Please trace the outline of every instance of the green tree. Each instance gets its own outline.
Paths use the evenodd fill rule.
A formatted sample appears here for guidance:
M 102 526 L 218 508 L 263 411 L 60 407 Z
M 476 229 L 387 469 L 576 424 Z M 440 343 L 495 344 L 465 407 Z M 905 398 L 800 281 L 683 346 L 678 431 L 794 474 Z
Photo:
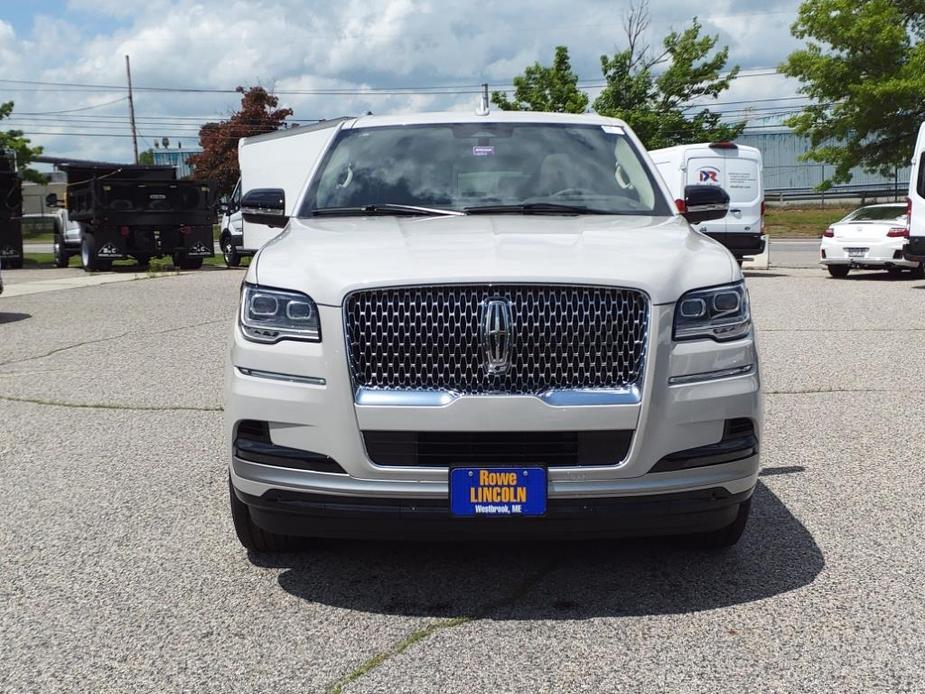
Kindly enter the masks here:
M 783 73 L 802 82 L 800 92 L 812 98 L 813 103 L 787 122 L 796 132 L 809 138 L 811 146 L 804 159 L 833 165 L 832 174 L 822 187 L 851 180 L 851 169 L 859 166 L 866 171 L 892 175 L 894 168 L 908 164 L 919 125 L 925 118 L 925 0 L 804 0 L 792 29 L 793 36 L 807 41 L 805 47 L 792 53 L 781 67 Z
M 44 151 L 41 146 L 31 146 L 29 139 L 24 137 L 21 130 L 9 130 L 0 132 L 0 153 L 6 153 L 11 154 L 15 157 L 17 168 L 23 179 L 38 183 L 44 183 L 47 179 L 44 175 L 32 169 L 27 165 Z M 14 102 L 8 102 L 0 103 L 0 121 L 10 116 L 14 107 Z
M 141 165 L 154 165 L 154 150 L 150 148 L 139 153 L 139 158 L 138 163 Z
M 701 36 L 702 26 L 695 17 L 690 26 L 681 32 L 672 31 L 663 39 L 660 52 L 654 53 L 642 42 L 649 25 L 647 2 L 632 6 L 623 23 L 628 46 L 612 56 L 601 56 L 601 66 L 606 85 L 593 104 L 599 114 L 623 119 L 630 125 L 649 150 L 683 143 L 733 139 L 741 133 L 745 123 L 727 124 L 721 123 L 721 114 L 713 112 L 706 106 L 690 106 L 693 101 L 701 104 L 708 99 L 715 98 L 728 88 L 738 72 L 738 65 L 727 70 L 728 46 L 716 51 L 718 36 Z
M 582 113 L 586 111 L 590 97 L 577 87 L 578 76 L 572 69 L 567 47 L 558 45 L 555 50 L 553 65 L 549 67 L 543 66 L 538 62 L 526 68 L 523 75 L 514 78 L 514 100 L 509 100 L 506 93 L 496 91 L 492 93 L 492 100 L 500 109 L 508 111 L 517 110 L 574 113 Z

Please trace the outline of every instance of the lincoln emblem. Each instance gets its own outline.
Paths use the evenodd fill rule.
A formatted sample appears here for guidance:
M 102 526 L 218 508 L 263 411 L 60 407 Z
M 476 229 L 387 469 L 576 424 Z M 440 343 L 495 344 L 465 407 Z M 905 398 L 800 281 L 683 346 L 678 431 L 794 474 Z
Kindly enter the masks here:
M 507 373 L 511 366 L 511 356 L 513 341 L 511 302 L 505 299 L 486 299 L 481 305 L 480 328 L 480 340 L 483 353 L 486 372 L 490 375 L 499 375 Z

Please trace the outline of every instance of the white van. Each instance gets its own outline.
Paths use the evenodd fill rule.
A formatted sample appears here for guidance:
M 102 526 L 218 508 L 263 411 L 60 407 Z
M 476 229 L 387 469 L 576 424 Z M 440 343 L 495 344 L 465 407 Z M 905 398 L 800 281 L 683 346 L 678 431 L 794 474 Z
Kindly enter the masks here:
M 737 259 L 761 254 L 764 249 L 763 231 L 764 197 L 762 178 L 762 157 L 759 149 L 730 142 L 720 142 L 684 145 L 651 151 L 650 155 L 677 201 L 685 200 L 685 188 L 689 185 L 715 185 L 724 188 L 730 196 L 730 211 L 723 219 L 697 225 L 697 230 L 724 244 Z
M 912 170 L 910 176 L 907 204 L 909 220 L 909 240 L 904 249 L 904 255 L 906 259 L 925 263 L 925 122 L 920 128 L 912 158 Z
M 316 125 L 289 128 L 239 140 L 239 162 L 242 175 L 234 194 L 238 196 L 235 211 L 228 218 L 233 225 L 238 219 L 242 230 L 238 254 L 252 255 L 281 232 L 284 224 L 276 225 L 271 216 L 261 215 L 267 193 L 272 190 L 275 195 L 280 191 L 284 194 L 285 216 L 294 215 L 303 188 L 329 144 L 347 118 L 339 118 L 320 122 Z

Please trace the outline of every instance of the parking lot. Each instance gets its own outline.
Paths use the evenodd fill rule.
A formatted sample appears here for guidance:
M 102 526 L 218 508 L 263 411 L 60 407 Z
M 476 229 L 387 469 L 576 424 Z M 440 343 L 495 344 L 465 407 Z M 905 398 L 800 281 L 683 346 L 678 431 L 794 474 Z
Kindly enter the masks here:
M 835 281 L 818 268 L 780 268 L 747 274 L 761 348 L 766 410 L 762 473 L 749 526 L 740 545 L 723 554 L 703 554 L 669 542 L 437 545 L 327 541 L 302 554 L 264 558 L 253 565 L 235 539 L 227 509 L 226 461 L 221 438 L 222 366 L 243 272 L 217 270 L 0 297 L 0 484 L 4 504 L 0 532 L 0 691 L 334 691 L 355 692 L 581 691 L 778 692 L 803 691 L 921 691 L 925 677 L 925 603 L 922 599 L 925 554 L 921 443 L 925 435 L 925 282 L 866 271 Z M 30 279 L 24 271 L 3 273 L 10 289 Z

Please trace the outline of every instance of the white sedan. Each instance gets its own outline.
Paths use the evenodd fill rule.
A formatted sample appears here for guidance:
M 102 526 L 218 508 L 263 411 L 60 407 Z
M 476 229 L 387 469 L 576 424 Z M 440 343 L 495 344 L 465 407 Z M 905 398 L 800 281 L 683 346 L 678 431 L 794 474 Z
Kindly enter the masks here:
M 922 263 L 903 259 L 903 247 L 909 238 L 909 225 L 906 205 L 893 203 L 861 207 L 830 227 L 823 233 L 820 250 L 820 263 L 825 266 L 833 277 L 842 278 L 847 276 L 851 268 L 868 269 L 887 269 L 890 274 L 897 275 L 904 270 L 910 270 L 917 276 L 925 276 Z

